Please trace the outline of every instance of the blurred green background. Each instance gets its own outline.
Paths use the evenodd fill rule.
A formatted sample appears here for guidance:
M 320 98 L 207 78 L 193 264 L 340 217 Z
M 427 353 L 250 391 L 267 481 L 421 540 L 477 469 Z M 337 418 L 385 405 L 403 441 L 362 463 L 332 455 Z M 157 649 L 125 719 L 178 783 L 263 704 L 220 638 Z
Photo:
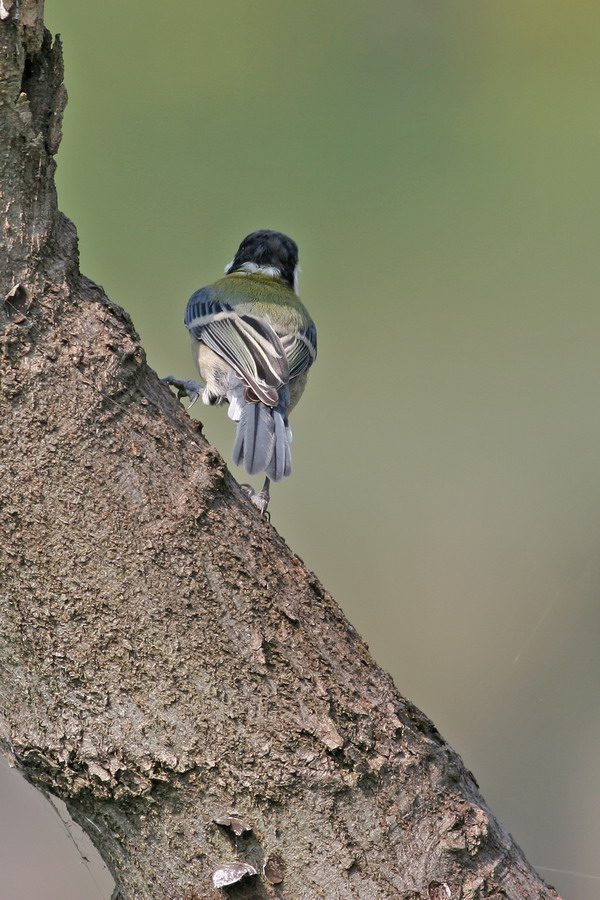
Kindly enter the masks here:
M 566 898 L 597 899 L 600 880 L 600 690 L 600 512 L 599 305 L 600 7 L 597 2 L 546 0 L 384 0 L 281 3 L 274 0 L 103 0 L 47 0 L 47 27 L 63 35 L 69 96 L 58 172 L 59 204 L 79 230 L 82 270 L 131 313 L 155 371 L 195 377 L 182 317 L 188 295 L 220 274 L 246 232 L 265 227 L 287 231 L 300 243 L 302 296 L 318 324 L 320 356 L 294 419 L 294 475 L 273 490 L 272 523 L 333 594 L 402 691 L 428 714 L 472 769 L 490 806 L 541 872 Z M 234 429 L 222 409 L 195 408 L 209 438 L 229 461 Z M 72 886 L 45 886 L 46 900 L 97 900 L 105 888 Z M 35 894 L 12 894 L 0 900 L 30 900 Z

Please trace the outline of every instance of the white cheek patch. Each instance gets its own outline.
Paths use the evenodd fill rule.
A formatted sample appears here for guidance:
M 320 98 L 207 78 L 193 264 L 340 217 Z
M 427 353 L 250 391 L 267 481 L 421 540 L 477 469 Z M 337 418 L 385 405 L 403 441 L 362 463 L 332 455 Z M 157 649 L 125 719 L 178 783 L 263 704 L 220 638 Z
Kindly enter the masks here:
M 243 272 L 260 274 L 274 278 L 281 278 L 281 271 L 278 267 L 272 266 L 265 266 L 249 261 L 243 263 L 235 269 L 235 272 Z M 299 276 L 302 270 L 298 263 L 294 269 L 293 282 L 294 293 L 299 294 Z M 229 274 L 234 263 L 234 259 L 225 266 L 224 274 Z
M 239 266 L 236 271 L 260 274 L 275 278 L 281 278 L 281 271 L 279 268 L 272 266 L 265 266 L 252 262 L 248 261 Z

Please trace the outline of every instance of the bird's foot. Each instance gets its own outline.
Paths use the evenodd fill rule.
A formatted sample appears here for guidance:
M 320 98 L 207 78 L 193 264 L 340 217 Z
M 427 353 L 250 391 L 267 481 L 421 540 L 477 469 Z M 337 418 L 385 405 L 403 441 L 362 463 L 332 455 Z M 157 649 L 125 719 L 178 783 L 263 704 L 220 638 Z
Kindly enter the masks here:
M 183 380 L 171 375 L 161 379 L 164 383 L 177 388 L 177 399 L 181 399 L 186 396 L 190 401 L 187 407 L 188 411 L 203 394 L 203 387 L 193 380 Z
M 240 485 L 242 489 L 247 495 L 251 501 L 259 510 L 262 516 L 265 516 L 268 520 L 270 516 L 267 510 L 270 498 L 269 489 L 270 482 L 267 478 L 260 492 L 256 492 L 250 485 L 246 484 Z

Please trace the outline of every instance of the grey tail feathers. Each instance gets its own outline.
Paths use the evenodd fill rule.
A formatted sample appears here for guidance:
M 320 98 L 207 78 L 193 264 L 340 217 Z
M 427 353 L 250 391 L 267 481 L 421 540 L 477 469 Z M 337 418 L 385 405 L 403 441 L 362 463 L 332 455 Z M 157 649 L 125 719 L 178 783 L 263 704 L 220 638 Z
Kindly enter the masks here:
M 285 411 L 281 405 L 272 408 L 260 402 L 244 403 L 237 426 L 237 431 L 233 449 L 233 460 L 236 465 L 242 465 L 250 475 L 264 472 L 271 481 L 276 482 L 291 474 L 291 456 L 290 447 L 291 435 Z

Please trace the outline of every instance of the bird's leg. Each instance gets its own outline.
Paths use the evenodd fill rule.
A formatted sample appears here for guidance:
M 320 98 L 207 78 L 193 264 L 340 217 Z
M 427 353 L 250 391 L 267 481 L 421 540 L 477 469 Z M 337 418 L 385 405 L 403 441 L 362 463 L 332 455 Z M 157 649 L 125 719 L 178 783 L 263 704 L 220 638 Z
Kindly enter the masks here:
M 161 379 L 164 383 L 177 388 L 177 398 L 187 397 L 190 401 L 187 407 L 188 411 L 202 395 L 204 390 L 203 386 L 192 380 L 183 380 L 171 375 Z
M 260 492 L 255 492 L 251 486 L 246 484 L 240 485 L 251 501 L 260 511 L 262 515 L 266 515 L 267 508 L 270 498 L 270 480 L 267 476 Z
M 256 494 L 251 498 L 253 503 L 257 506 L 263 515 L 266 513 L 270 498 L 270 479 L 266 477 L 262 488 L 260 492 Z

